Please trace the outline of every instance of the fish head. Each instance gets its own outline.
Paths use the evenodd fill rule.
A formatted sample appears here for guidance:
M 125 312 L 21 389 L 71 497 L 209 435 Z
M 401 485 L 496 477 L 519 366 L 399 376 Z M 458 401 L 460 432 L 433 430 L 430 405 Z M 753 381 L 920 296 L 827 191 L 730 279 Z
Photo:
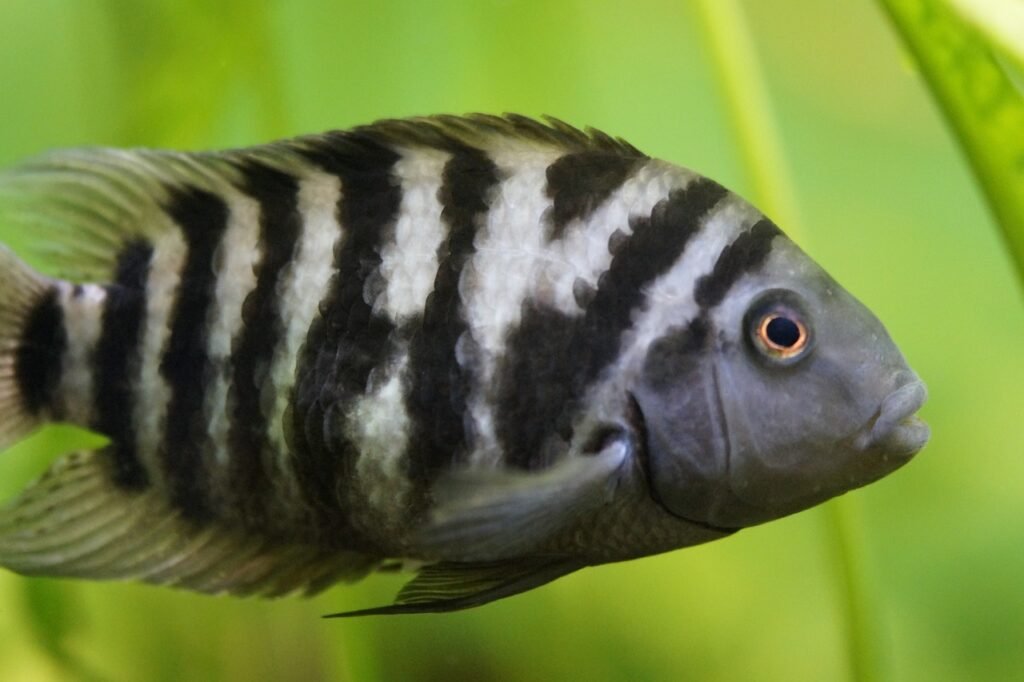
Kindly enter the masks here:
M 927 397 L 925 386 L 909 366 L 879 320 L 788 239 L 779 235 L 761 266 L 739 278 L 719 303 L 649 346 L 634 396 L 642 420 L 652 495 L 673 514 L 688 520 L 717 527 L 735 529 L 785 516 L 881 478 L 907 462 L 928 441 L 929 429 L 915 414 Z

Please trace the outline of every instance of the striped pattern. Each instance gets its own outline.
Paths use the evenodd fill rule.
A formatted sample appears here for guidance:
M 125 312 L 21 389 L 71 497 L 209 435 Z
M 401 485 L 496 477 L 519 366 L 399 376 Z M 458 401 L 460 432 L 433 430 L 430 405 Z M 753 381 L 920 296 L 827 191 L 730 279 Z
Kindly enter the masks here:
M 768 219 L 762 219 L 723 250 L 715 263 L 713 271 L 697 281 L 694 296 L 697 303 L 704 310 L 719 305 L 735 282 L 744 274 L 753 270 L 762 264 L 770 252 L 772 240 L 782 232 Z
M 452 154 L 445 150 L 421 149 L 412 152 L 405 150 L 395 165 L 394 176 L 403 189 L 393 240 L 383 245 L 381 265 L 371 278 L 374 284 L 368 288 L 375 313 L 386 316 L 396 327 L 394 347 L 387 360 L 371 372 L 365 395 L 356 402 L 347 418 L 347 431 L 359 454 L 354 479 L 349 489 L 348 502 L 353 508 L 371 510 L 367 524 L 385 530 L 399 527 L 403 521 L 413 487 L 405 472 L 413 423 L 407 407 L 408 388 L 415 379 L 410 372 L 410 348 L 424 340 L 417 330 L 430 303 L 448 234 L 447 224 L 442 215 L 442 179 Z
M 649 374 L 656 375 L 659 371 L 650 369 L 666 347 L 671 347 L 673 356 L 683 352 L 694 353 L 703 352 L 709 339 L 711 313 L 743 275 L 757 270 L 768 257 L 773 239 L 781 234 L 777 227 L 747 204 L 735 199 L 725 202 L 707 223 L 697 250 L 681 262 L 674 273 L 655 282 L 650 289 L 647 308 L 636 320 L 625 344 L 629 347 L 628 356 L 640 357 Z
M 179 290 L 170 319 L 170 338 L 160 363 L 160 373 L 169 385 L 171 393 L 167 411 L 165 431 L 159 457 L 169 486 L 172 503 L 197 520 L 204 520 L 210 514 L 206 471 L 203 465 L 203 449 L 208 437 L 196 408 L 204 404 L 204 395 L 210 375 L 207 318 L 216 299 L 215 253 L 228 227 L 228 208 L 224 199 L 208 191 L 186 187 L 173 194 L 166 210 L 185 237 L 186 255 L 180 278 Z
M 255 269 L 255 284 L 248 293 L 241 308 L 241 329 L 231 351 L 230 374 L 231 407 L 227 447 L 215 454 L 227 458 L 227 486 L 238 500 L 238 514 L 254 520 L 264 518 L 272 487 L 274 455 L 269 452 L 268 412 L 263 407 L 263 385 L 267 380 L 274 353 L 285 333 L 281 306 L 281 284 L 286 266 L 293 260 L 302 225 L 298 204 L 299 185 L 295 177 L 256 161 L 240 165 L 243 191 L 258 202 L 259 262 Z
M 139 369 L 132 386 L 135 401 L 131 410 L 132 420 L 136 428 L 136 450 L 140 467 L 146 472 L 148 481 L 163 489 L 167 488 L 163 462 L 158 455 L 163 444 L 169 404 L 171 399 L 171 388 L 161 369 L 165 351 L 170 337 L 171 316 L 181 284 L 181 274 L 184 266 L 187 249 L 183 232 L 165 217 L 165 231 L 153 240 L 152 254 L 145 284 L 145 314 L 139 358 Z M 117 449 L 130 447 L 130 440 L 115 442 Z
M 410 382 L 406 403 L 410 417 L 416 425 L 406 456 L 408 475 L 413 480 L 428 479 L 447 466 L 451 466 L 466 450 L 466 433 L 464 419 L 471 382 L 471 366 L 459 364 L 457 345 L 468 329 L 459 290 L 461 275 L 474 254 L 476 234 L 487 213 L 493 193 L 500 180 L 498 168 L 488 156 L 479 150 L 463 148 L 455 151 L 443 169 L 443 182 L 439 196 L 443 208 L 442 215 L 448 228 L 447 237 L 438 249 L 438 267 L 432 291 L 426 299 L 423 313 L 409 350 Z
M 579 429 L 599 395 L 616 390 L 650 348 L 685 328 L 684 347 L 698 349 L 710 333 L 710 313 L 742 276 L 764 263 L 778 229 L 713 181 L 653 159 L 609 138 L 512 118 L 393 122 L 254 151 L 176 161 L 182 168 L 203 167 L 198 175 L 169 174 L 158 183 L 166 192 L 150 233 L 123 239 L 108 283 L 46 297 L 31 318 L 17 366 L 27 406 L 38 411 L 55 404 L 110 436 L 117 483 L 127 490 L 155 486 L 194 524 L 223 518 L 330 547 L 398 554 L 409 522 L 424 513 L 432 481 L 454 465 L 543 469 L 586 437 Z M 94 395 L 95 409 L 80 405 L 82 395 Z
M 234 375 L 232 364 L 237 360 L 233 348 L 242 331 L 244 315 L 243 306 L 256 287 L 261 255 L 260 234 L 261 206 L 256 200 L 232 190 L 220 194 L 225 199 L 227 220 L 226 227 L 214 254 L 215 285 L 204 324 L 207 376 L 204 389 L 204 430 L 210 441 L 202 456 L 211 463 L 204 471 L 214 474 L 209 477 L 214 486 L 228 465 L 230 420 L 238 395 L 232 388 Z
M 94 378 L 95 355 L 102 327 L 101 317 L 94 314 L 96 309 L 105 306 L 107 295 L 106 287 L 94 284 L 72 285 L 63 282 L 59 284 L 60 298 L 66 334 L 68 340 L 60 366 L 60 382 L 57 389 L 53 409 L 54 419 L 82 424 L 93 424 L 95 420 L 96 406 Z
M 95 401 L 98 412 L 93 427 L 111 437 L 112 443 L 109 450 L 115 463 L 116 481 L 120 487 L 137 488 L 145 486 L 149 478 L 138 457 L 136 429 L 131 410 L 127 409 L 136 399 L 132 378 L 140 360 L 140 346 L 144 331 L 146 287 L 154 247 L 146 241 L 138 240 L 125 244 L 118 255 L 113 283 L 108 287 L 102 314 L 102 329 L 95 352 Z
M 568 440 L 571 436 L 571 418 L 580 409 L 577 403 L 599 375 L 617 357 L 621 335 L 630 326 L 632 313 L 640 306 L 648 283 L 675 263 L 700 227 L 702 219 L 725 196 L 725 190 L 711 181 L 702 179 L 693 182 L 657 205 L 651 215 L 634 219 L 630 236 L 613 246 L 613 257 L 586 309 L 581 316 L 571 317 L 545 307 L 529 306 L 521 324 L 509 338 L 509 348 L 499 374 L 498 402 L 501 409 L 498 430 L 508 464 L 523 468 L 534 468 L 550 461 L 556 454 L 545 448 L 545 441 L 556 435 Z M 523 396 L 521 385 L 545 386 L 542 395 Z
M 26 410 L 31 415 L 38 416 L 52 410 L 61 376 L 62 357 L 68 342 L 64 321 L 63 308 L 60 304 L 60 293 L 58 287 L 51 287 L 35 304 L 27 316 L 16 353 L 15 366 L 15 379 Z
M 311 325 L 297 370 L 292 413 L 294 471 L 299 487 L 314 515 L 314 521 L 322 541 L 357 541 L 338 484 L 353 479 L 358 452 L 343 428 L 345 413 L 366 390 L 371 371 L 387 357 L 394 323 L 383 315 L 375 313 L 364 292 L 371 274 L 381 267 L 381 249 L 387 232 L 393 232 L 401 200 L 401 189 L 392 177 L 399 154 L 367 133 L 329 137 L 307 151 L 308 158 L 325 171 L 339 177 L 342 190 L 336 211 L 343 233 L 334 250 L 334 273 L 320 304 L 320 315 Z
M 562 238 L 571 222 L 586 220 L 623 183 L 642 161 L 643 157 L 602 150 L 589 150 L 564 154 L 546 169 L 547 193 L 551 200 L 551 207 L 548 215 L 550 240 Z
M 282 269 L 279 285 L 282 337 L 274 351 L 268 378 L 261 386 L 261 405 L 268 406 L 269 452 L 275 458 L 265 466 L 273 481 L 275 499 L 286 517 L 281 520 L 286 525 L 290 518 L 304 519 L 302 495 L 294 475 L 295 458 L 293 454 L 291 407 L 295 378 L 299 373 L 300 352 L 313 322 L 319 316 L 321 293 L 326 291 L 333 275 L 334 252 L 342 233 L 336 209 L 341 197 L 340 181 L 336 176 L 310 171 L 303 174 L 298 186 L 297 209 L 300 217 L 301 233 L 292 261 Z

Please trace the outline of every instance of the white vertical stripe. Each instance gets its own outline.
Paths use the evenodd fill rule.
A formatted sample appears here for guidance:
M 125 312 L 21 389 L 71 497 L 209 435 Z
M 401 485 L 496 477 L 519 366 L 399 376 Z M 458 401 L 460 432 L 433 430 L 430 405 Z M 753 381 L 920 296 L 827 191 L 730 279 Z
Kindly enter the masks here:
M 274 354 L 268 378 L 261 391 L 261 406 L 268 421 L 269 441 L 278 458 L 273 468 L 286 476 L 279 481 L 294 494 L 294 479 L 288 459 L 288 449 L 284 433 L 284 419 L 294 382 L 298 357 L 311 325 L 319 315 L 319 307 L 334 271 L 334 250 L 341 233 L 336 212 L 341 193 L 340 181 L 336 176 L 311 171 L 299 181 L 298 206 L 302 225 L 296 257 L 282 270 L 278 285 L 283 334 Z
M 525 154 L 522 150 L 500 152 L 492 158 L 505 178 L 493 191 L 493 199 L 484 224 L 475 241 L 475 253 L 462 272 L 460 291 L 470 331 L 476 343 L 487 358 L 501 353 L 506 330 L 519 321 L 522 304 L 538 275 L 547 253 L 544 218 L 552 203 L 546 192 L 546 168 L 563 154 L 559 150 L 537 149 Z
M 433 289 L 438 267 L 438 248 L 449 230 L 442 220 L 442 206 L 438 197 L 442 183 L 444 166 L 450 157 L 448 153 L 425 148 L 406 151 L 394 167 L 394 174 L 402 187 L 402 198 L 393 238 L 382 247 L 382 265 L 370 282 L 382 280 L 383 292 L 368 301 L 377 314 L 385 314 L 395 323 L 423 311 L 427 297 Z
M 69 283 L 59 283 L 63 320 L 67 336 L 67 346 L 62 359 L 61 378 L 57 393 L 58 412 L 64 421 L 88 427 L 94 419 L 95 398 L 94 389 L 94 355 L 102 330 L 103 309 L 107 294 L 102 286 L 91 284 L 82 285 L 79 296 L 73 296 L 74 287 Z
M 402 150 L 402 156 L 392 170 L 403 191 L 393 234 L 382 246 L 380 267 L 367 282 L 368 301 L 376 314 L 384 315 L 397 325 L 422 312 L 436 280 L 439 262 L 438 251 L 450 229 L 441 216 L 443 207 L 439 198 L 445 165 L 451 157 L 449 153 L 427 148 Z M 400 528 L 406 510 L 406 498 L 410 486 L 404 469 L 411 426 L 406 404 L 405 378 L 408 361 L 408 349 L 403 347 L 398 358 L 388 365 L 373 368 L 368 379 L 367 395 L 355 402 L 348 416 L 347 433 L 360 452 L 356 470 L 357 485 L 350 486 L 350 503 L 359 505 L 377 531 L 386 534 Z
M 378 367 L 371 371 L 368 382 L 367 395 L 356 402 L 349 416 L 347 432 L 360 453 L 356 468 L 357 485 L 349 488 L 359 493 L 349 499 L 354 503 L 366 506 L 360 514 L 366 514 L 382 535 L 398 531 L 407 512 L 406 499 L 410 485 L 404 469 L 405 457 L 411 426 L 405 403 L 406 392 L 404 382 L 408 360 L 407 348 L 401 355 L 390 367 Z
M 759 211 L 730 193 L 702 220 L 698 232 L 691 237 L 682 255 L 669 270 L 653 281 L 647 289 L 643 309 L 634 316 L 634 323 L 624 336 L 621 366 L 641 361 L 651 343 L 671 329 L 685 326 L 698 315 L 699 309 L 694 297 L 697 279 L 711 273 L 721 252 L 745 230 L 763 216 Z
M 153 238 L 153 254 L 147 278 L 145 321 L 143 326 L 139 369 L 132 393 L 135 397 L 135 404 L 124 408 L 133 410 L 133 418 L 138 427 L 138 449 L 140 462 L 155 483 L 161 484 L 164 478 L 162 468 L 156 460 L 164 429 L 171 391 L 159 369 L 170 334 L 170 317 L 177 295 L 181 273 L 187 254 L 187 247 L 182 232 L 163 217 L 166 227 Z
M 538 273 L 527 296 L 531 299 L 571 315 L 583 313 L 573 293 L 576 280 L 582 280 L 596 290 L 599 278 L 610 266 L 613 257 L 609 247 L 610 238 L 617 232 L 627 235 L 632 234 L 630 218 L 649 215 L 657 204 L 668 197 L 671 191 L 685 186 L 698 176 L 683 169 L 654 159 L 642 165 L 585 220 L 577 219 L 566 225 L 562 239 L 549 244 L 538 265 Z
M 546 168 L 565 152 L 555 149 L 514 146 L 501 149 L 490 154 L 504 180 L 493 190 L 492 201 L 483 227 L 476 237 L 474 254 L 463 270 L 459 284 L 460 295 L 472 344 L 461 338 L 456 349 L 462 362 L 470 362 L 478 368 L 477 385 L 472 388 L 467 403 L 474 426 L 475 442 L 471 444 L 473 460 L 498 461 L 499 456 L 491 402 L 486 394 L 493 377 L 495 360 L 503 350 L 505 332 L 520 319 L 521 305 L 538 273 L 542 255 L 546 253 L 544 219 L 552 203 L 546 192 Z M 464 357 L 470 347 L 476 357 Z
M 228 442 L 232 406 L 229 402 L 229 390 L 231 375 L 230 359 L 233 343 L 242 330 L 242 306 L 246 298 L 256 285 L 256 268 L 260 258 L 259 233 L 260 206 L 258 201 L 235 191 L 224 195 L 229 210 L 227 226 L 213 259 L 216 278 L 213 297 L 206 318 L 206 341 L 207 361 L 212 369 L 204 396 L 204 414 L 213 451 L 203 455 L 212 455 L 212 460 L 220 469 L 226 465 L 229 453 Z

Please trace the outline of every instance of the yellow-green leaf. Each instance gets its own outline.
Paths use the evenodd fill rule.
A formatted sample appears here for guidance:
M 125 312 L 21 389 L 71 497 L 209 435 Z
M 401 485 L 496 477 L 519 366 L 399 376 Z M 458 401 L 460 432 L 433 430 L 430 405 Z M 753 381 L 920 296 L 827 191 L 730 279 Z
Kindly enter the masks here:
M 1024 4 L 1017 0 L 951 0 L 953 6 L 960 15 L 982 33 L 1011 61 L 1019 67 L 1024 66 Z
M 1024 94 L 1019 77 L 1024 61 L 1024 11 L 1019 2 L 1004 0 L 879 0 L 907 45 L 970 161 L 1016 264 L 1019 276 L 1024 284 Z

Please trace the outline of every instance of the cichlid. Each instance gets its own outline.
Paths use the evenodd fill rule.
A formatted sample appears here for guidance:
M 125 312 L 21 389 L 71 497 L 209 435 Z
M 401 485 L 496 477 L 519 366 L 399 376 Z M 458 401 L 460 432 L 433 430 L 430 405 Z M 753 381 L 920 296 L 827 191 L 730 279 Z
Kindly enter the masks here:
M 0 175 L 0 219 L 53 267 L 42 276 L 6 250 L 0 251 L 0 446 L 7 446 L 48 420 L 78 424 L 108 437 L 108 446 L 68 455 L 0 512 L 0 565 L 24 574 L 147 581 L 212 593 L 275 595 L 308 592 L 408 563 L 420 568 L 393 605 L 350 613 L 403 613 L 462 609 L 528 590 L 585 566 L 624 560 L 701 543 L 796 512 L 875 480 L 906 463 L 928 440 L 928 427 L 915 416 L 927 393 L 879 321 L 752 206 L 710 179 L 643 154 L 624 141 L 557 121 L 477 115 L 396 120 L 235 151 L 204 153 L 95 149 L 51 153 Z

